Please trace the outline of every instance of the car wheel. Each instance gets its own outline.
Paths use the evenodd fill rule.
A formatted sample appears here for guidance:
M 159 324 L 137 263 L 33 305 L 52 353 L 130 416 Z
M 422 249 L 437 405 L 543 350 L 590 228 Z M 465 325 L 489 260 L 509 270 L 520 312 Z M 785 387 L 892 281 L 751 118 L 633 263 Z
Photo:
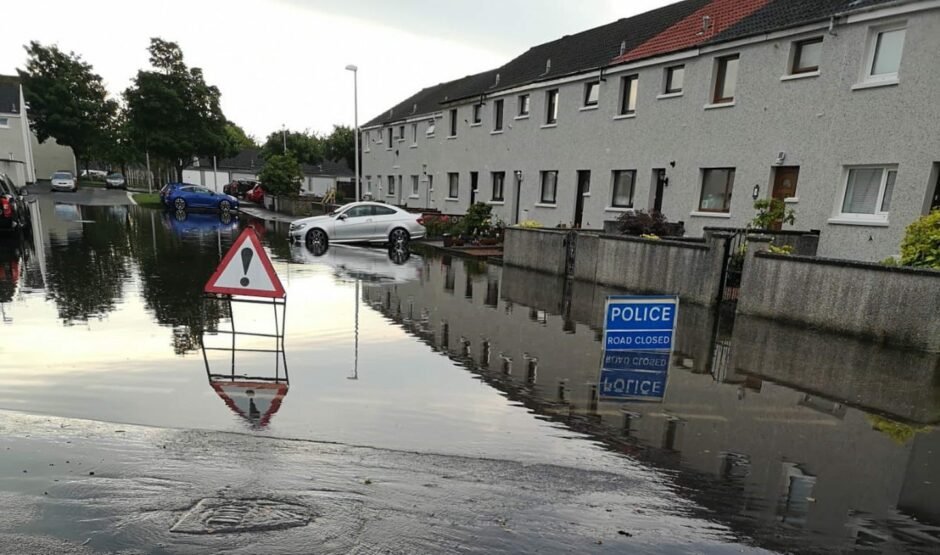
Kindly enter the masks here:
M 231 208 L 231 204 L 230 201 L 226 200 L 222 200 L 219 205 L 220 210 L 224 213 L 230 212 Z
M 389 241 L 390 245 L 394 246 L 398 246 L 405 245 L 409 241 L 410 235 L 405 229 L 401 228 L 396 228 L 389 234 Z
M 328 243 L 328 237 L 324 231 L 320 229 L 313 229 L 308 232 L 306 236 L 306 242 L 309 247 L 315 250 L 326 247 Z
M 176 209 L 180 211 L 185 210 L 186 206 L 186 201 L 182 198 L 176 198 L 174 202 L 174 205 Z

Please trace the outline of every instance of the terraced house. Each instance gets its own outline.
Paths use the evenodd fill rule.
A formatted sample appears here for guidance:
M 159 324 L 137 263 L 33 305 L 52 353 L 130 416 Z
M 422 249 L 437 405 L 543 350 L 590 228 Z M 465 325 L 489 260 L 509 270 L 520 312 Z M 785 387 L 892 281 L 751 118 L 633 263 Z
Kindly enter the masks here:
M 940 203 L 940 104 L 937 89 L 940 79 L 940 0 L 687 0 L 534 47 L 499 68 L 423 89 L 367 123 L 362 129 L 364 191 L 391 203 L 461 215 L 473 202 L 488 202 L 500 218 L 511 223 L 533 218 L 546 226 L 571 226 L 598 229 L 628 210 L 659 210 L 672 221 L 682 221 L 693 237 L 709 226 L 742 227 L 755 216 L 754 199 L 782 198 L 797 214 L 794 228 L 820 230 L 819 256 L 878 261 L 897 252 L 906 225 Z

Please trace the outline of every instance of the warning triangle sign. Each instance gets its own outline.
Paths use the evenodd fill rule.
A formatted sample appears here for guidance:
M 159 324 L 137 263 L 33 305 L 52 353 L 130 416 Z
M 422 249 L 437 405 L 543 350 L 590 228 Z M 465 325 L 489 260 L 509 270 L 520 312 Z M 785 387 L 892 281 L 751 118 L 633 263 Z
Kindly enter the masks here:
M 286 293 L 273 267 L 256 234 L 252 228 L 246 228 L 237 239 L 205 286 L 204 291 L 210 293 L 275 298 L 285 298 Z

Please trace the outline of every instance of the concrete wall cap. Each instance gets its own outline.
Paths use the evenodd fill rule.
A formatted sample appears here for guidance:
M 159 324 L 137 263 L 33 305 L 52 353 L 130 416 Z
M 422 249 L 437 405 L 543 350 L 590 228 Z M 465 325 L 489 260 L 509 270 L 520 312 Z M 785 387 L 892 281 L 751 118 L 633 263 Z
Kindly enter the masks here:
M 754 254 L 758 257 L 767 258 L 804 263 L 857 268 L 876 271 L 912 274 L 930 278 L 936 278 L 940 279 L 940 270 L 934 269 L 909 267 L 905 266 L 890 266 L 874 263 L 860 261 L 819 257 L 788 254 L 778 254 L 767 251 L 761 251 Z

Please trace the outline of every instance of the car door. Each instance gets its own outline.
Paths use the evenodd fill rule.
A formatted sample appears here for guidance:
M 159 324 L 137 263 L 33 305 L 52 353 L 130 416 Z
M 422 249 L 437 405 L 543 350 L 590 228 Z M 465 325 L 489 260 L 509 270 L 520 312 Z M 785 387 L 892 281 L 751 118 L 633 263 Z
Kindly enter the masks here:
M 215 200 L 213 192 L 208 189 L 201 187 L 194 187 L 194 191 L 196 195 L 198 206 L 202 208 L 210 208 L 214 207 L 214 200 Z
M 354 206 L 341 214 L 346 218 L 340 217 L 335 218 L 333 236 L 334 240 L 356 241 L 365 241 L 370 239 L 374 231 L 374 227 L 372 211 L 372 207 L 368 205 Z
M 386 240 L 391 230 L 399 220 L 403 220 L 402 214 L 393 208 L 386 206 L 375 205 L 373 208 L 375 223 L 373 233 L 373 240 Z

